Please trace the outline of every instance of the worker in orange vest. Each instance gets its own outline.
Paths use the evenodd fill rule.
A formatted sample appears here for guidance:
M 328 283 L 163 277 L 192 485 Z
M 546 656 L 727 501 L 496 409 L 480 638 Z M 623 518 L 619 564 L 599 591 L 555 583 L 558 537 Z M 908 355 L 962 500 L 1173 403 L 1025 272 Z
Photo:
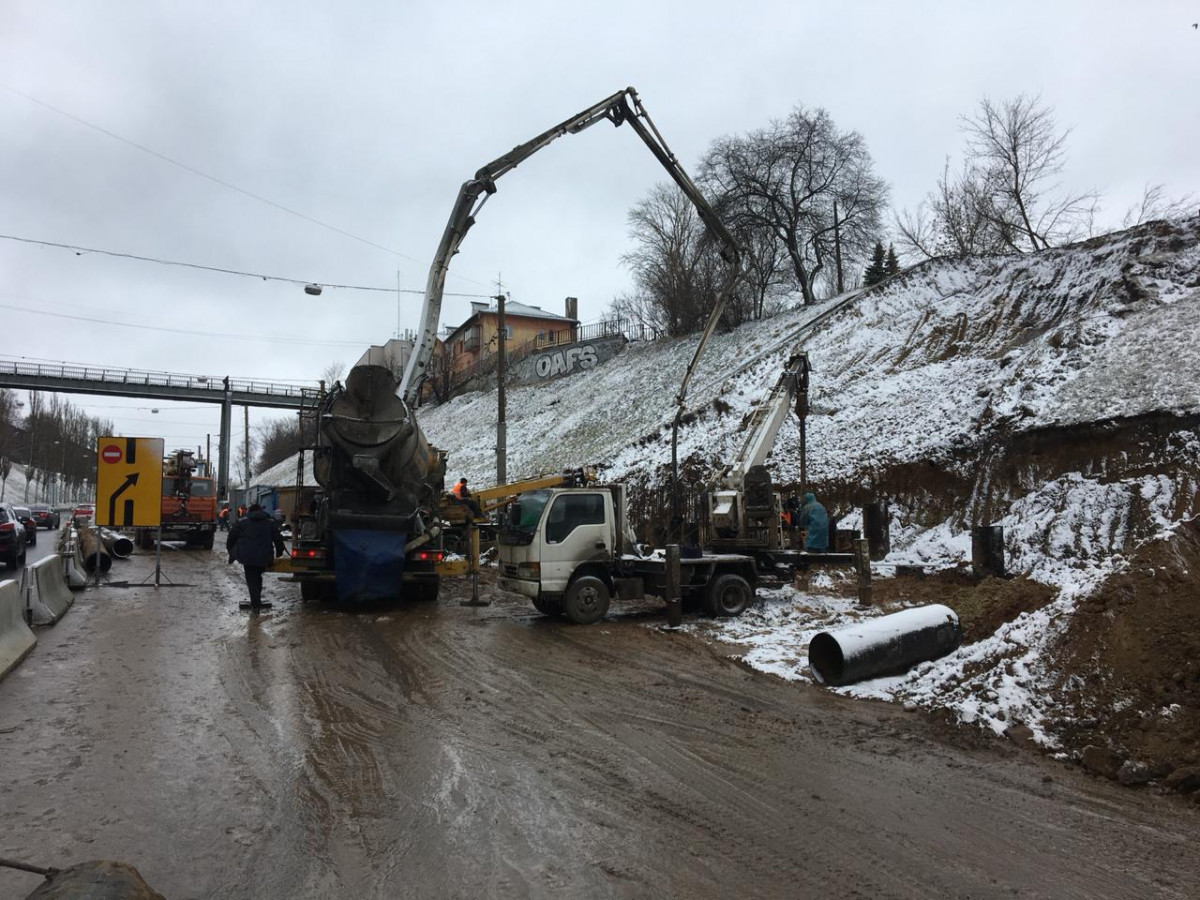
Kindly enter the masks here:
M 482 515 L 480 507 L 472 497 L 467 484 L 467 478 L 463 477 L 459 481 L 452 489 L 451 493 L 458 501 L 469 508 L 475 517 L 479 517 Z

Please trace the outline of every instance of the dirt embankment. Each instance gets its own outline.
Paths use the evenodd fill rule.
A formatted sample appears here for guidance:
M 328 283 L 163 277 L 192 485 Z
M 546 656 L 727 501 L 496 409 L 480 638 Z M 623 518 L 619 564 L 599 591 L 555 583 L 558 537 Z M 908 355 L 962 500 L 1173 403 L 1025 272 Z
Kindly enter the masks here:
M 1088 757 L 1096 771 L 1134 784 L 1157 778 L 1186 793 L 1200 789 L 1200 518 L 1181 525 L 1172 537 L 1147 543 L 1131 560 L 1127 570 L 1110 578 L 1099 590 L 1080 605 L 1059 648 L 1060 681 L 1057 689 L 1063 706 L 1076 714 L 1063 722 L 1062 737 L 1073 749 L 1093 748 Z
M 814 486 L 831 510 L 845 513 L 884 497 L 911 513 L 914 523 L 927 528 L 948 520 L 964 528 L 995 521 L 1005 515 L 1011 503 L 1045 484 L 1075 472 L 1107 483 L 1153 475 L 1165 476 L 1177 487 L 1172 518 L 1200 514 L 1200 460 L 1196 455 L 1195 437 L 1200 428 L 1200 416 L 1183 416 L 1162 413 L 1129 419 L 1012 433 L 1005 429 L 983 436 L 976 447 L 958 449 L 944 458 L 900 465 Z M 1144 509 L 1132 509 L 1130 538 L 1141 539 L 1153 533 Z

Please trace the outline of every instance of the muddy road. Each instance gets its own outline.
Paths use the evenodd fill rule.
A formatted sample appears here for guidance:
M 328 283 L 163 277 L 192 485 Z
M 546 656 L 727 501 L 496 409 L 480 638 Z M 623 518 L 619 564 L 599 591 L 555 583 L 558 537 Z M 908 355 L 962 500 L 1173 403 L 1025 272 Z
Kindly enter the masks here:
M 853 702 L 742 669 L 720 646 L 655 630 L 659 615 L 635 612 L 584 629 L 542 618 L 515 597 L 484 590 L 497 601 L 483 610 L 459 606 L 467 587 L 454 583 L 438 603 L 349 611 L 301 603 L 297 587 L 268 578 L 274 612 L 253 619 L 235 608 L 245 589 L 222 553 L 164 553 L 164 572 L 183 588 L 110 587 L 82 594 L 59 626 L 39 631 L 39 647 L 0 687 L 0 855 L 49 866 L 102 857 L 129 860 L 168 898 L 623 897 L 1001 897 L 1094 898 L 1192 897 L 1200 876 L 1200 812 L 1194 804 L 1102 784 L 1056 762 L 1003 747 L 949 741 L 925 717 L 880 704 Z M 22 897 L 39 883 L 36 876 L 0 869 L 0 897 Z M 153 568 L 153 555 L 141 554 L 112 572 L 137 583 Z

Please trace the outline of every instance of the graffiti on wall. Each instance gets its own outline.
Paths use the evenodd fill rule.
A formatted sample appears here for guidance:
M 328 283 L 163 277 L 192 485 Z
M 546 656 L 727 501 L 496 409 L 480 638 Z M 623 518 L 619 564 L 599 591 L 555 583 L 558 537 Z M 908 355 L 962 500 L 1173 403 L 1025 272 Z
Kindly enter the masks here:
M 596 349 L 592 346 L 581 346 L 577 345 L 540 355 L 535 362 L 535 371 L 538 378 L 544 379 L 581 370 L 585 370 L 595 367 L 598 361 Z

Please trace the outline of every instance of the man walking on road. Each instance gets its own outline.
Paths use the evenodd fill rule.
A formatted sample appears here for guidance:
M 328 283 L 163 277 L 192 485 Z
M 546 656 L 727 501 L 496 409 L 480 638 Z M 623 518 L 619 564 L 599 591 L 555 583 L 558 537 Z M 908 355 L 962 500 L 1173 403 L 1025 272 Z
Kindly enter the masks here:
M 249 604 L 239 604 L 254 611 L 271 606 L 261 602 L 263 574 L 274 556 L 282 556 L 286 549 L 276 523 L 258 504 L 253 504 L 246 515 L 238 519 L 231 528 L 227 540 L 228 561 L 231 565 L 235 560 L 242 563 L 250 596 Z

